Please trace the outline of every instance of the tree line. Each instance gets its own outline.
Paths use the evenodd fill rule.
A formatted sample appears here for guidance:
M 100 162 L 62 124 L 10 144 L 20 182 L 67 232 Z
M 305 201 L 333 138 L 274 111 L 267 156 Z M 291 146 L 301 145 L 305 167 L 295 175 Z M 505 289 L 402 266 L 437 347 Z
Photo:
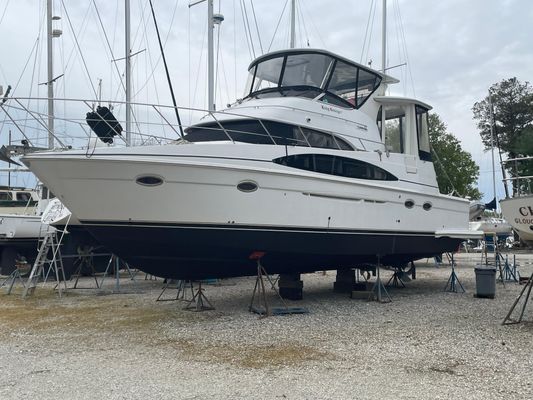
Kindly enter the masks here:
M 522 157 L 533 156 L 533 88 L 529 82 L 521 82 L 515 78 L 510 78 L 494 84 L 489 89 L 487 96 L 472 106 L 473 118 L 477 121 L 477 125 L 485 150 L 491 149 L 491 136 L 494 141 L 493 145 L 502 153 L 502 157 L 506 159 L 514 159 Z M 474 199 L 480 199 L 482 195 L 476 185 L 479 174 L 479 168 L 475 163 L 469 153 L 463 150 L 458 139 L 448 131 L 446 125 L 437 114 L 431 113 L 429 119 L 430 142 L 434 156 L 434 162 L 440 193 L 453 194 Z M 523 175 L 533 175 L 533 161 L 524 162 L 506 163 L 506 171 L 510 176 Z M 514 184 L 513 191 L 524 189 Z

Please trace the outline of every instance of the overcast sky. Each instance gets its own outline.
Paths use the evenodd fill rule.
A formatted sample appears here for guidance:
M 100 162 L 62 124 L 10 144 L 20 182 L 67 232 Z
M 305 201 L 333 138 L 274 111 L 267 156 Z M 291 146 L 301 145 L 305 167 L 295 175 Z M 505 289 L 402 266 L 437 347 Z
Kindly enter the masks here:
M 492 197 L 491 164 L 489 155 L 483 151 L 471 110 L 473 103 L 484 98 L 490 85 L 510 77 L 531 82 L 533 73 L 533 3 L 529 0 L 388 0 L 388 67 L 408 62 L 408 67 L 393 68 L 388 72 L 403 81 L 391 89 L 391 93 L 418 98 L 430 104 L 473 156 L 481 170 L 479 185 L 487 201 Z M 98 79 L 102 79 L 102 98 L 122 101 L 124 97 L 115 66 L 110 59 L 124 57 L 124 0 L 54 0 L 54 15 L 60 16 L 53 26 L 63 31 L 62 38 L 54 40 L 55 60 L 54 75 L 66 74 L 58 80 L 55 94 L 59 97 L 94 99 Z M 221 107 L 241 96 L 250 60 L 268 50 L 276 50 L 288 47 L 289 20 L 288 5 L 280 21 L 286 0 L 252 0 L 244 0 L 253 42 L 253 50 L 246 35 L 241 0 L 215 0 L 215 9 L 224 15 L 225 19 L 221 26 L 217 86 L 217 108 Z M 371 60 L 374 68 L 381 68 L 381 0 L 298 0 L 297 47 L 324 48 L 364 64 Z M 46 0 L 0 0 L 0 86 L 17 85 L 14 96 L 46 96 L 46 88 L 36 84 L 46 81 L 45 22 Z M 189 1 L 153 0 L 175 90 L 178 105 L 206 108 L 206 3 L 188 8 Z M 171 104 L 147 0 L 131 0 L 132 16 L 132 52 L 144 51 L 134 58 L 133 84 L 135 95 L 134 101 Z M 0 142 L 6 142 L 4 115 L 0 115 Z M 124 67 L 122 60 L 115 63 L 122 74 Z M 95 4 L 105 29 L 100 26 Z M 108 48 L 105 35 L 111 44 L 113 55 Z M 82 54 L 74 41 L 75 36 Z

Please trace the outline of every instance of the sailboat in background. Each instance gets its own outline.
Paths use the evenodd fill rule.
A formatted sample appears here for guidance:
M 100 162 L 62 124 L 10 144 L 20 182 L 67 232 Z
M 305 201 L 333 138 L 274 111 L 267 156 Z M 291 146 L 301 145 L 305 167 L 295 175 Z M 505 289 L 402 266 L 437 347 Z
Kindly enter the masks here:
M 528 246 L 533 247 L 533 157 L 522 157 L 514 159 L 509 159 L 503 162 L 505 166 L 510 165 L 512 172 L 510 178 L 505 178 L 504 184 L 511 183 L 513 190 L 513 196 L 508 196 L 500 201 L 500 205 L 503 213 L 519 236 Z
M 494 120 L 492 112 L 492 106 L 489 92 L 489 103 L 491 110 L 491 117 L 492 121 L 491 126 L 491 151 L 492 169 L 493 199 L 492 201 L 477 208 L 474 219 L 471 215 L 470 229 L 483 231 L 486 237 L 496 235 L 499 241 L 505 241 L 508 237 L 512 235 L 512 226 L 507 220 L 500 215 L 498 217 L 498 206 L 496 186 L 496 174 L 494 152 Z M 487 215 L 487 211 L 493 211 L 494 215 Z

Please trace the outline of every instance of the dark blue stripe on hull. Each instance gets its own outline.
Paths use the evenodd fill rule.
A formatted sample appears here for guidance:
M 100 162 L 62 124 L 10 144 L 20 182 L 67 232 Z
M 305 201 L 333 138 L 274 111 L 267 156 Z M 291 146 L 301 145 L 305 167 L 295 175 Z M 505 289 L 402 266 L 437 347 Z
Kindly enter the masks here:
M 269 273 L 309 272 L 319 270 L 350 268 L 376 262 L 379 254 L 384 265 L 399 265 L 417 259 L 456 250 L 462 239 L 436 238 L 431 234 L 367 232 L 355 231 L 347 232 L 275 229 L 263 230 L 259 228 L 187 226 L 159 226 L 121 224 L 107 225 L 86 222 L 86 226 L 101 243 L 135 267 L 153 275 L 177 279 L 193 279 L 252 275 L 256 274 L 256 262 L 248 258 L 255 251 L 265 251 L 262 263 Z

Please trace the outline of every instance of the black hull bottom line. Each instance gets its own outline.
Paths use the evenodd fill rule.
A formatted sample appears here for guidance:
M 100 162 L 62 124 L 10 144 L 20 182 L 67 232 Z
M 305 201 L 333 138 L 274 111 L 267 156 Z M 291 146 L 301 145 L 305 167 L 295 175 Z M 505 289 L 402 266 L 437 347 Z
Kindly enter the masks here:
M 136 225 L 116 223 L 97 223 L 85 221 L 86 227 L 103 245 L 136 268 L 153 275 L 173 279 L 198 279 L 256 275 L 256 261 L 249 259 L 253 252 L 265 252 L 261 262 L 269 273 L 302 273 L 323 270 L 357 268 L 377 262 L 378 255 L 383 265 L 403 265 L 414 260 L 456 250 L 463 240 L 454 238 L 436 238 L 430 233 L 376 232 L 353 231 L 349 232 L 271 229 L 214 226 Z

